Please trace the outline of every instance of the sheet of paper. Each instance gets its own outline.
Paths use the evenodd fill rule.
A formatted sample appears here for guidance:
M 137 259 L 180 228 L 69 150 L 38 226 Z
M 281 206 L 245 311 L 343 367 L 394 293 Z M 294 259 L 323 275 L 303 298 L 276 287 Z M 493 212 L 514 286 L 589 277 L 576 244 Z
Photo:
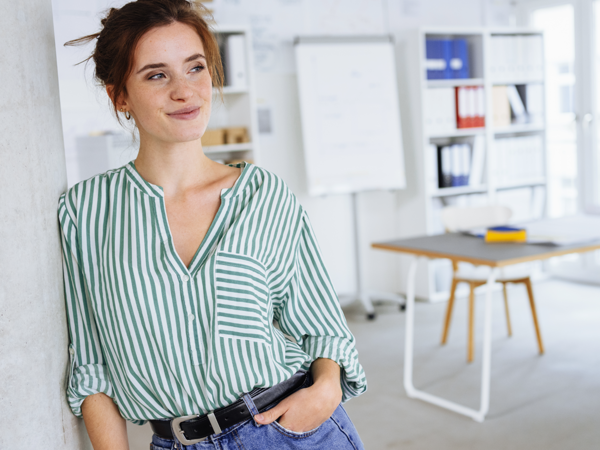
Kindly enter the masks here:
M 386 40 L 367 42 L 301 42 L 296 48 L 304 150 L 310 195 L 319 195 L 405 188 L 405 178 L 399 108 L 396 89 L 396 76 L 393 44 Z M 356 56 L 360 55 L 361 64 L 356 64 Z
M 600 239 L 600 216 L 584 215 L 577 215 L 560 218 L 548 219 L 519 224 L 528 230 L 528 242 L 533 243 L 547 243 L 557 245 L 568 245 L 588 242 Z

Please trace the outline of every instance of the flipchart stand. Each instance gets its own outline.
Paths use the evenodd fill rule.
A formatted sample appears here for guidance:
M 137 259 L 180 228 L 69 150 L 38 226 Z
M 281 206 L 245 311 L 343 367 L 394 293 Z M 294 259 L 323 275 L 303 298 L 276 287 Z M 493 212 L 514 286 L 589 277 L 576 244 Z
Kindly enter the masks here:
M 364 283 L 363 260 L 361 256 L 357 201 L 357 193 L 376 190 L 396 190 L 406 188 L 400 112 L 397 87 L 398 81 L 396 70 L 394 41 L 392 35 L 360 36 L 297 36 L 294 41 L 301 122 L 308 192 L 312 196 L 336 194 L 351 194 L 355 258 L 356 291 L 349 295 L 342 295 L 343 303 L 360 299 L 370 320 L 376 317 L 371 299 L 391 300 L 404 306 L 404 299 L 398 295 L 367 290 Z M 360 55 L 361 64 L 356 64 L 356 55 Z
M 357 192 L 351 193 L 353 231 L 355 258 L 356 292 L 339 296 L 344 300 L 342 304 L 349 304 L 354 301 L 359 300 L 365 309 L 368 320 L 373 320 L 377 317 L 371 300 L 383 300 L 397 302 L 400 306 L 400 310 L 404 311 L 406 307 L 406 302 L 405 298 L 399 295 L 392 293 L 370 290 L 366 290 L 364 286 L 364 277 L 362 260 L 361 256 L 358 211 L 358 205 Z

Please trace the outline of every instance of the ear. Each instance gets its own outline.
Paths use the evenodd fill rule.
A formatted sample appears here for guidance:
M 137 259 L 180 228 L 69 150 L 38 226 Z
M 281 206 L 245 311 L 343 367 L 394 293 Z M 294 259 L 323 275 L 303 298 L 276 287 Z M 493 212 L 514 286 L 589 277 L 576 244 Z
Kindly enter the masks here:
M 115 103 L 116 108 L 120 111 L 122 109 L 127 109 L 127 103 L 124 99 L 123 93 L 121 93 Z M 114 85 L 106 85 L 105 88 L 108 96 L 111 100 L 111 102 L 113 98 L 112 96 L 114 88 Z

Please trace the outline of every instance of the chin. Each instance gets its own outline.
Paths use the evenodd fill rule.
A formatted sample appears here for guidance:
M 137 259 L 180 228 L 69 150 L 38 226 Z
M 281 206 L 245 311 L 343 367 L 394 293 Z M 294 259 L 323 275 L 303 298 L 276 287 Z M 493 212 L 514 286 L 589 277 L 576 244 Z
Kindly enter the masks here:
M 172 133 L 168 140 L 174 143 L 180 143 L 189 142 L 197 140 L 200 140 L 203 134 L 204 127 L 194 127 L 194 129 L 182 130 L 181 131 Z
M 179 136 L 174 139 L 174 142 L 178 142 L 182 143 L 187 142 L 200 141 L 201 137 L 201 134 L 192 134 L 194 135 L 189 135 Z

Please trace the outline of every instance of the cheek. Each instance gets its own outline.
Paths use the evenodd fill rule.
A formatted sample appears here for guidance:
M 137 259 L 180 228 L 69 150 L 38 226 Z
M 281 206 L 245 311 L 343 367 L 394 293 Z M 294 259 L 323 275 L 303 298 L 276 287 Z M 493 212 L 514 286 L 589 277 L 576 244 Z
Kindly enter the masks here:
M 202 93 L 203 96 L 210 95 L 208 94 L 212 95 L 212 79 L 207 69 L 206 69 L 202 77 L 199 81 L 199 88 L 201 89 Z
M 140 125 L 145 128 L 153 128 L 157 119 L 160 119 L 163 110 L 164 100 L 164 95 L 162 95 L 154 89 L 138 89 L 132 97 L 132 107 L 135 112 Z
M 137 87 L 129 90 L 128 100 L 132 109 L 135 111 L 137 116 L 142 116 L 150 110 L 149 106 L 153 104 L 154 95 L 151 90 L 146 89 Z
M 204 109 L 206 115 L 210 115 L 212 107 L 213 93 L 212 84 L 209 79 L 209 83 L 203 83 L 200 89 L 200 95 L 204 103 Z

